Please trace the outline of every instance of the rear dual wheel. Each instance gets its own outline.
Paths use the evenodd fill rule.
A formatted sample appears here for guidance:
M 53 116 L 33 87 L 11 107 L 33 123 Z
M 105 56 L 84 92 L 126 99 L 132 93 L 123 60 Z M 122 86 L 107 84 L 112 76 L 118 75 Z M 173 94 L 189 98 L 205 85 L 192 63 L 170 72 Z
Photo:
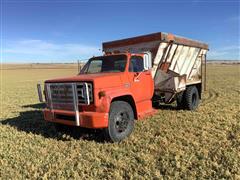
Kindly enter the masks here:
M 200 101 L 199 97 L 198 88 L 197 90 L 196 86 L 189 86 L 185 91 L 178 94 L 177 97 L 177 106 L 182 109 L 192 110 L 196 110 L 198 106 Z
M 108 128 L 104 129 L 107 140 L 114 142 L 118 142 L 124 139 L 129 136 L 132 132 L 134 128 L 134 113 L 130 104 L 124 101 L 115 101 L 111 103 L 110 111 L 109 113 Z

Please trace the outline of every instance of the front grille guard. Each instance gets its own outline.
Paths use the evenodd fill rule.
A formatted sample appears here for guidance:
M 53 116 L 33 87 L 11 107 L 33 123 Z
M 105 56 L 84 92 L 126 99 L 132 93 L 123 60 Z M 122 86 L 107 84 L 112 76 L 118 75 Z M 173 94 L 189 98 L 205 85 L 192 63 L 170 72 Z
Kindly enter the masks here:
M 51 113 L 52 113 L 52 117 L 54 117 L 54 104 L 52 96 L 51 87 L 52 86 L 65 86 L 63 85 L 71 86 L 71 92 L 72 98 L 73 110 L 75 113 L 76 126 L 80 126 L 80 122 L 79 111 L 78 106 L 82 104 L 87 105 L 91 104 L 90 103 L 90 101 L 88 85 L 87 83 L 80 83 L 83 85 L 84 97 L 84 103 L 79 103 L 78 92 L 77 85 L 79 85 L 79 83 L 46 83 L 45 86 L 45 91 L 47 98 L 46 98 L 48 105 L 49 108 Z M 38 88 L 38 94 L 40 98 L 41 94 L 39 92 L 41 90 L 41 86 L 39 84 L 37 86 Z

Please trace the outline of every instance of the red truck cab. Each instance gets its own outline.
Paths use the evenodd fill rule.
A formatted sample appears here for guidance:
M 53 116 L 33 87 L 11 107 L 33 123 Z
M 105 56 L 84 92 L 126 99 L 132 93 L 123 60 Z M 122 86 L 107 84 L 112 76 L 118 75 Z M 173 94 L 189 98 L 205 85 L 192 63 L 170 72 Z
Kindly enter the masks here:
M 45 94 L 47 105 L 46 109 L 44 109 L 44 118 L 48 121 L 68 125 L 79 126 L 89 128 L 104 128 L 109 139 L 113 141 L 120 141 L 131 133 L 134 123 L 134 119 L 138 119 L 149 113 L 153 112 L 151 99 L 154 91 L 154 84 L 150 69 L 146 65 L 146 58 L 144 54 L 116 53 L 92 58 L 87 62 L 78 75 L 72 77 L 53 79 L 45 81 Z

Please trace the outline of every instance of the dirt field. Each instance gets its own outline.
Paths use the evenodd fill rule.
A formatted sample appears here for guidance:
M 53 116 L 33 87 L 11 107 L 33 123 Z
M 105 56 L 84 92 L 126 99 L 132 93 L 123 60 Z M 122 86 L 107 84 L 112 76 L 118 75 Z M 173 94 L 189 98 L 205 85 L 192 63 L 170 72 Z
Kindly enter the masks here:
M 190 179 L 195 178 L 225 178 L 240 179 L 240 115 L 239 111 L 240 75 L 240 65 L 230 65 L 208 64 L 208 90 L 204 95 L 201 105 L 196 112 L 177 110 L 174 105 L 161 107 L 155 116 L 136 123 L 134 133 L 123 142 L 114 144 L 103 142 L 101 132 L 89 131 L 82 129 L 71 129 L 72 132 L 65 134 L 58 133 L 52 124 L 44 121 L 41 112 L 43 105 L 38 103 L 36 87 L 37 82 L 43 82 L 45 79 L 76 74 L 78 66 L 66 65 L 71 67 L 64 69 L 48 69 L 25 68 L 19 69 L 15 67 L 7 70 L 1 70 L 2 75 L 1 84 L 3 89 L 0 93 L 2 97 L 0 123 L 0 179 L 50 178 L 64 178 L 93 179 L 99 178 L 114 179 L 155 179 L 169 178 L 173 179 L 180 178 Z

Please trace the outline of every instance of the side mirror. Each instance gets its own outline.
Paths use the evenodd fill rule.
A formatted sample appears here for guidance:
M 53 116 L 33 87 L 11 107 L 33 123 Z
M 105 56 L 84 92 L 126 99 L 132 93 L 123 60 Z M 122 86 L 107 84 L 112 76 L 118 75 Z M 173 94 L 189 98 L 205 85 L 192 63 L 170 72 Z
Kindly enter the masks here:
M 44 102 L 43 99 L 42 91 L 41 86 L 38 82 L 37 87 L 38 94 L 39 100 L 40 102 Z
M 152 68 L 152 57 L 151 52 L 145 52 L 143 57 L 144 63 L 144 71 L 146 71 Z

